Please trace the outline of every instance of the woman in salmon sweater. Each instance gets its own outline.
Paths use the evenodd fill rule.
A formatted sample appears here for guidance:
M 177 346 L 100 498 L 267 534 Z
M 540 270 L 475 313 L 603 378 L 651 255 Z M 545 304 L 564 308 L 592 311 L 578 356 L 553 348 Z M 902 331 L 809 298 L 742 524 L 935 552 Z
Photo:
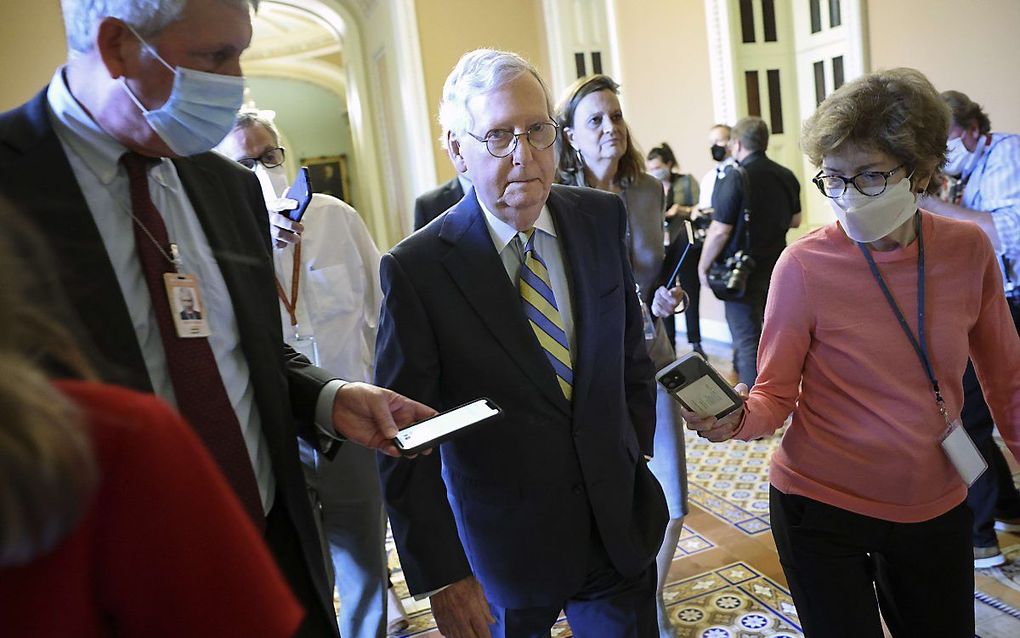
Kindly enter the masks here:
M 743 409 L 718 421 L 685 413 L 689 427 L 712 441 L 757 439 L 775 432 L 792 411 L 793 420 L 770 464 L 771 518 L 780 559 L 807 636 L 882 637 L 879 611 L 894 636 L 974 636 L 973 569 L 966 484 L 940 444 L 949 431 L 956 437 L 963 398 L 961 378 L 971 357 L 996 423 L 1013 454 L 1020 457 L 1020 345 L 1005 299 L 998 264 L 988 239 L 977 226 L 940 217 L 918 209 L 917 200 L 945 159 L 949 112 L 930 82 L 914 69 L 894 69 L 870 74 L 840 88 L 821 104 L 804 125 L 802 147 L 820 171 L 813 181 L 830 202 L 838 221 L 809 234 L 786 249 L 773 272 L 759 353 L 759 375 Z
M 53 380 L 52 376 L 87 378 L 91 376 L 73 342 L 51 318 L 25 304 L 45 286 L 27 284 L 28 271 L 14 263 L 13 238 L 19 240 L 18 252 L 31 251 L 31 235 L 0 209 L 0 224 L 10 232 L 0 236 L 0 636 L 15 638 L 189 637 L 204 638 L 231 636 L 282 638 L 293 636 L 303 615 L 263 542 L 205 448 L 178 414 L 156 397 L 88 380 Z

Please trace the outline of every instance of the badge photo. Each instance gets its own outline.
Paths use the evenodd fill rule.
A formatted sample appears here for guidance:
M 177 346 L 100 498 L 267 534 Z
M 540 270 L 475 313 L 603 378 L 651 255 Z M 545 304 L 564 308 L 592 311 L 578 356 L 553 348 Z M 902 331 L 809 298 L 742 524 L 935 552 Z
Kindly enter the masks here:
M 170 309 L 178 337 L 183 338 L 193 338 L 208 337 L 210 333 L 201 294 L 196 276 L 176 273 L 165 273 L 164 277 Z

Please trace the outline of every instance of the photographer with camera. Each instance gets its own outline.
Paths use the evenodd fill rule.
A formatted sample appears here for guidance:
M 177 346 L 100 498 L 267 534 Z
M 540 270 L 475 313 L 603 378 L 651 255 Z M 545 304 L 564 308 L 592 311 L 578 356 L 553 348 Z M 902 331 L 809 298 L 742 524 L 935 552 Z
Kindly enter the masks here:
M 699 278 L 703 286 L 712 288 L 708 274 L 715 261 L 725 267 L 723 290 L 713 287 L 713 292 L 725 302 L 725 312 L 734 350 L 734 364 L 740 381 L 752 387 L 757 375 L 757 353 L 770 277 L 775 264 L 786 245 L 786 231 L 800 225 L 800 186 L 793 173 L 766 156 L 769 133 L 767 124 L 759 117 L 748 117 L 741 120 L 732 128 L 728 148 L 738 165 L 738 170 L 731 170 L 716 184 L 712 199 L 713 215 L 698 264 Z

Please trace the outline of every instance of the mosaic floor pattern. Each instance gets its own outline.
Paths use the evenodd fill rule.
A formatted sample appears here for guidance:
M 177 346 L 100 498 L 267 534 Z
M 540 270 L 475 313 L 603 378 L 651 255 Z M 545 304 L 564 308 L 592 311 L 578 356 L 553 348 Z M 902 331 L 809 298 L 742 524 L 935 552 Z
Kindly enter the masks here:
M 712 443 L 690 432 L 685 433 L 690 501 L 749 535 L 758 534 L 770 531 L 769 506 L 769 487 L 767 477 L 768 463 L 772 453 L 778 445 L 784 430 L 780 429 L 772 438 L 749 442 L 732 440 L 722 443 Z

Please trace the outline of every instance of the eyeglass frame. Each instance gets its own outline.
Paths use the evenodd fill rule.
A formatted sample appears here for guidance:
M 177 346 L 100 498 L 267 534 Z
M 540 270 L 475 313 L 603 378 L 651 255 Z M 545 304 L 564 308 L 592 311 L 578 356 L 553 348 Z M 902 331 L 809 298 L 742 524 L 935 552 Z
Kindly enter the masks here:
M 480 138 L 469 131 L 464 131 L 470 136 L 477 141 L 484 144 L 488 153 L 495 158 L 501 159 L 512 155 L 518 146 L 520 137 L 525 136 L 533 149 L 538 150 L 546 150 L 554 145 L 558 137 L 559 125 L 554 122 L 541 122 L 529 126 L 527 130 L 517 133 L 507 129 L 495 129 L 488 132 L 484 138 Z M 502 132 L 504 131 L 508 132 L 513 136 L 514 140 L 506 153 L 502 155 L 498 155 L 489 148 L 488 142 L 491 135 L 495 132 Z M 540 147 L 533 143 L 530 137 L 530 133 L 537 127 L 551 125 L 557 133 L 553 137 L 551 142 L 544 147 Z
M 278 146 L 267 149 L 257 157 L 246 157 L 240 158 L 236 161 L 250 170 L 254 170 L 256 162 L 261 164 L 268 169 L 277 167 L 283 165 L 286 160 L 286 151 L 284 146 Z M 280 151 L 282 157 L 280 162 L 271 165 L 264 161 L 263 158 L 270 153 L 275 151 Z M 252 166 L 248 166 L 245 162 L 248 161 L 252 162 Z
M 821 169 L 811 180 L 816 186 L 823 196 L 830 199 L 837 199 L 845 195 L 848 189 L 849 185 L 853 185 L 855 189 L 864 196 L 869 197 L 876 197 L 884 193 L 889 187 L 888 181 L 891 176 L 901 169 L 906 169 L 907 163 L 902 163 L 889 171 L 863 171 L 849 178 L 844 177 L 840 175 L 824 175 Z M 878 192 L 873 194 L 866 193 L 857 185 L 855 180 L 859 177 L 866 174 L 880 175 L 884 178 L 885 182 L 882 189 Z M 825 178 L 837 178 L 843 181 L 843 189 L 838 195 L 829 195 L 824 188 L 822 181 L 823 176 Z M 913 170 L 903 178 L 910 180 L 913 175 Z

